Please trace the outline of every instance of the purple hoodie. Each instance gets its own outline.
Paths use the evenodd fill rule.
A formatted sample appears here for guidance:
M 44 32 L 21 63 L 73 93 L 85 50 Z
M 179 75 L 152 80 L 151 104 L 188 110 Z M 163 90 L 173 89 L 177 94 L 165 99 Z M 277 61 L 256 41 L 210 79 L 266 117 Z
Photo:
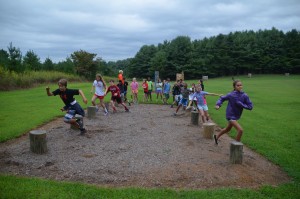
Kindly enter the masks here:
M 252 110 L 253 106 L 247 94 L 243 92 L 233 91 L 224 96 L 221 96 L 217 102 L 216 105 L 221 106 L 224 101 L 228 100 L 228 103 L 226 111 L 226 119 L 229 120 L 238 120 L 241 116 L 244 108 L 250 110 Z

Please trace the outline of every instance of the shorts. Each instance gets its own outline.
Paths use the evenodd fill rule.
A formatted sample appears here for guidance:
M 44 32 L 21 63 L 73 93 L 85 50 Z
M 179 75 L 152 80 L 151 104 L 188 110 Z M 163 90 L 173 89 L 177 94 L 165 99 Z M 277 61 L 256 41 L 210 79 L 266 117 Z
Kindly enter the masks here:
M 144 91 L 144 94 L 148 94 L 148 91 Z
M 138 94 L 138 89 L 134 90 L 132 90 L 133 95 L 134 94 Z
M 188 104 L 188 99 L 186 99 L 182 98 L 179 103 L 179 105 L 182 105 L 186 107 Z
M 175 101 L 178 102 L 180 101 L 181 95 L 175 95 Z
M 164 97 L 167 99 L 169 99 L 170 95 L 169 97 L 169 93 L 164 93 Z
M 205 105 L 201 105 L 197 104 L 197 106 L 199 110 L 208 111 L 208 107 L 205 103 Z
M 95 94 L 93 95 L 97 97 L 97 98 L 101 100 L 104 99 L 104 96 L 99 96 Z
M 152 91 L 153 90 L 148 90 L 148 94 L 151 95 Z
M 157 95 L 159 93 L 162 93 L 162 88 L 157 88 L 156 91 Z
M 121 97 L 116 96 L 112 96 L 111 99 L 112 101 L 116 101 L 119 105 L 120 103 L 121 105 L 122 101 Z
M 74 105 L 65 106 L 63 107 L 65 111 L 66 110 L 70 110 L 68 111 L 72 110 L 76 110 L 75 111 L 74 117 L 76 113 L 77 114 L 78 114 L 84 117 L 85 115 L 85 113 L 81 106 L 76 102 Z

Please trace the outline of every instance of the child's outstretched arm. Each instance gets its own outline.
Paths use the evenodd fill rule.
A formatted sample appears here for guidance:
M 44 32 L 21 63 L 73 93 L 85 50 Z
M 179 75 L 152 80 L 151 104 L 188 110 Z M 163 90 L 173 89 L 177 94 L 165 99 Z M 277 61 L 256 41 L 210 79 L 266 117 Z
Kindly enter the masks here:
M 46 86 L 46 91 L 48 96 L 53 96 L 53 92 L 52 94 L 50 91 L 49 85 L 47 88 Z
M 210 93 L 206 94 L 208 95 L 215 96 L 220 96 L 220 97 L 224 95 L 222 94 Z
M 87 104 L 87 100 L 82 90 L 79 90 L 79 94 L 80 94 L 82 98 L 84 103 Z

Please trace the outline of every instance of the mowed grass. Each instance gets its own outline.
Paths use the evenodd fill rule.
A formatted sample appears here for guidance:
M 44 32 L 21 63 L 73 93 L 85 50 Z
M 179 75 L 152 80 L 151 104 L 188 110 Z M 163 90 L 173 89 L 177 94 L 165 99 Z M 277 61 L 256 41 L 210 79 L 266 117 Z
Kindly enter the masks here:
M 244 134 L 242 138 L 242 142 L 275 163 L 279 165 L 293 178 L 293 182 L 276 187 L 264 186 L 258 190 L 242 189 L 193 190 L 186 190 L 178 191 L 166 189 L 112 188 L 101 188 L 94 186 L 77 183 L 67 183 L 36 179 L 2 175 L 0 178 L 0 198 L 300 198 L 300 165 L 299 161 L 300 157 L 299 153 L 300 141 L 299 135 L 300 125 L 298 121 L 300 118 L 300 76 L 293 76 L 288 77 L 282 76 L 268 75 L 270 76 L 253 76 L 251 79 L 244 76 L 239 77 L 242 81 L 244 85 L 244 90 L 250 97 L 254 105 L 254 109 L 250 111 L 245 110 L 240 121 L 239 121 L 244 129 Z M 21 135 L 36 127 L 57 117 L 61 117 L 65 114 L 58 110 L 64 105 L 59 97 L 47 97 L 45 90 L 46 85 L 37 88 L 18 91 L 4 92 L 0 92 L 0 100 L 2 107 L 0 118 L 0 141 L 5 141 Z M 220 93 L 226 94 L 232 90 L 232 81 L 230 76 L 226 78 L 210 79 L 205 82 L 205 90 L 209 92 Z M 207 98 L 210 114 L 213 119 L 219 126 L 224 127 L 227 122 L 225 118 L 226 102 L 220 110 L 214 110 L 214 106 L 218 97 L 208 96 Z M 90 101 L 92 94 L 90 93 L 91 83 L 79 83 L 81 84 L 69 83 L 68 88 L 79 88 L 83 90 L 89 101 L 88 105 L 84 105 L 80 96 L 76 97 L 77 101 L 84 107 L 91 105 Z M 233 129 L 229 135 L 235 137 L 236 133 Z M 57 88 L 57 85 L 50 85 L 52 91 Z M 139 99 L 142 100 L 142 89 L 139 93 Z M 106 100 L 107 102 L 110 97 L 110 93 Z M 194 82 L 198 81 L 188 81 L 188 83 Z M 170 109 L 170 113 L 174 110 Z

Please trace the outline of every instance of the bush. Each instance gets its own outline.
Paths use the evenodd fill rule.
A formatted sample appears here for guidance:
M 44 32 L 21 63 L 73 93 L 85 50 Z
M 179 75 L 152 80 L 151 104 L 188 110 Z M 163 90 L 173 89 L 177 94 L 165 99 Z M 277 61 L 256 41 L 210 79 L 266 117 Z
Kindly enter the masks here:
M 79 82 L 85 81 L 85 79 L 78 76 L 64 73 L 55 71 L 28 71 L 21 73 L 15 73 L 17 72 L 7 70 L 0 66 L 0 91 L 6 91 L 19 89 L 26 88 L 30 88 L 40 84 L 50 83 L 54 83 L 58 82 L 59 79 L 64 78 L 68 80 L 70 82 L 74 81 Z

